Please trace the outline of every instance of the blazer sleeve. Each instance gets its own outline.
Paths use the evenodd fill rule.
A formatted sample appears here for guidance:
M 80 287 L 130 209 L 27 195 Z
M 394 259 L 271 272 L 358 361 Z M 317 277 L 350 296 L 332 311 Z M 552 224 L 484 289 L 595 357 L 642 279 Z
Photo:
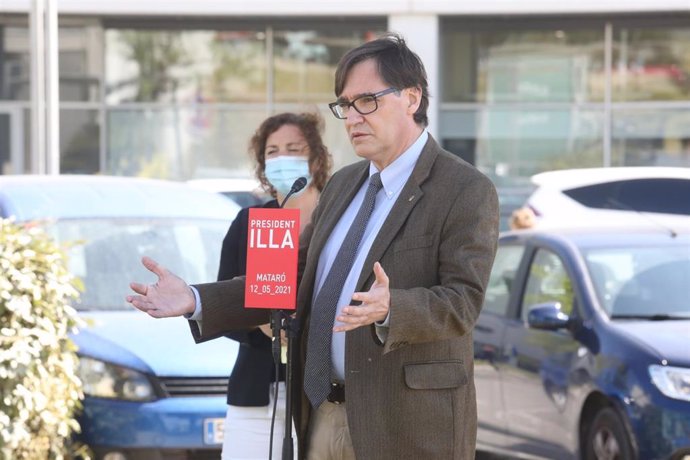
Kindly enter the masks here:
M 253 329 L 270 321 L 270 311 L 265 309 L 244 309 L 245 276 L 241 276 L 228 280 L 192 285 L 197 289 L 202 300 L 202 321 L 189 320 L 189 324 L 194 340 L 199 343 L 214 339 L 225 335 L 233 331 L 244 329 Z
M 246 250 L 247 232 L 249 208 L 243 208 L 238 214 L 230 226 L 222 244 L 218 276 L 218 281 L 228 280 L 246 273 Z M 270 345 L 270 340 L 260 329 L 249 329 L 233 330 L 225 334 L 225 337 L 252 346 L 265 346 L 267 341 Z
M 197 343 L 223 336 L 245 343 L 256 344 L 268 339 L 257 327 L 270 321 L 270 311 L 261 309 L 244 309 L 244 296 L 246 265 L 246 245 L 249 208 L 243 208 L 231 225 L 224 239 L 221 251 L 221 258 L 217 282 L 195 285 L 202 299 L 202 325 L 200 329 L 197 321 L 189 321 L 192 334 Z M 278 207 L 273 201 L 264 205 L 264 207 Z

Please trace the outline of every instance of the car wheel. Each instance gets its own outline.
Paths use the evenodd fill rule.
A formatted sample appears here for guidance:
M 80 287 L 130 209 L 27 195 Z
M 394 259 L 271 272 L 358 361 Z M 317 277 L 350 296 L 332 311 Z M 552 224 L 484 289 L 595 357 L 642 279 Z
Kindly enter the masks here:
M 633 456 L 632 446 L 624 426 L 624 422 L 615 410 L 611 408 L 603 408 L 595 416 L 587 436 L 586 453 L 585 460 L 631 460 Z

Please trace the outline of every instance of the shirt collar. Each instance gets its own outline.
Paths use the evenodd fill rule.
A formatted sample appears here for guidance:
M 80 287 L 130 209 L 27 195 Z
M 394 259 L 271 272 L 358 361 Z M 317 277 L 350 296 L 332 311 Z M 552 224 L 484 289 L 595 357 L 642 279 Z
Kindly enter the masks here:
M 418 138 L 406 151 L 380 172 L 383 188 L 385 193 L 388 198 L 394 197 L 397 192 L 401 190 L 407 180 L 410 176 L 415 165 L 428 139 L 428 133 L 425 128 Z M 369 176 L 379 172 L 372 162 L 370 163 L 369 172 Z

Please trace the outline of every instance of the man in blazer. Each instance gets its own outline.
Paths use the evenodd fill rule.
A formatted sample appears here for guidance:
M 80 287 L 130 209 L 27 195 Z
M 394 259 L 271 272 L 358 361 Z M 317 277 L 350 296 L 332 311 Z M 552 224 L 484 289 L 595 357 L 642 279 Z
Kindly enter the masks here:
M 333 175 L 300 239 L 299 271 L 301 278 L 297 295 L 297 316 L 301 334 L 293 350 L 295 418 L 300 443 L 299 456 L 309 459 L 474 459 L 477 420 L 473 368 L 472 329 L 479 314 L 495 253 L 498 233 L 498 207 L 495 189 L 489 180 L 470 165 L 442 149 L 426 131 L 428 99 L 426 77 L 422 63 L 399 36 L 390 35 L 352 49 L 341 59 L 336 74 L 336 102 L 330 105 L 335 116 L 343 119 L 354 149 L 365 160 L 346 167 Z M 146 257 L 143 264 L 160 277 L 155 285 L 131 284 L 137 295 L 127 297 L 133 305 L 155 317 L 189 315 L 202 321 L 190 321 L 197 342 L 219 337 L 230 329 L 249 327 L 267 322 L 268 311 L 243 309 L 244 279 L 197 285 L 191 291 L 183 281 Z M 315 404 L 304 393 L 305 362 L 309 349 L 312 313 L 322 306 L 315 301 L 330 269 L 338 263 L 337 252 L 363 198 L 371 177 L 378 174 L 383 183 L 349 277 L 343 285 L 332 334 L 332 381 L 343 394 L 329 395 L 326 401 Z

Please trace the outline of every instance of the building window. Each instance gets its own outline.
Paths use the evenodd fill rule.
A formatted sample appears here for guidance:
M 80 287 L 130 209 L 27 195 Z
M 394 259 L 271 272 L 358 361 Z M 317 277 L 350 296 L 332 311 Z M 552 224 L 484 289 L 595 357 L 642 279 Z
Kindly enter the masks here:
M 333 100 L 334 73 L 337 63 L 344 52 L 385 30 L 385 21 L 372 19 L 332 21 L 313 20 L 274 22 L 254 20 L 240 21 L 192 22 L 181 28 L 179 24 L 135 23 L 113 20 L 105 23 L 106 73 L 106 158 L 104 173 L 123 175 L 138 175 L 183 180 L 198 177 L 250 176 L 254 167 L 246 151 L 250 138 L 262 120 L 269 114 L 286 111 L 321 111 L 326 124 L 325 140 L 334 157 L 336 167 L 353 161 L 353 155 L 341 120 L 333 119 L 326 106 Z
M 690 47 L 690 28 L 686 23 L 684 27 L 672 26 L 661 27 L 648 24 L 644 26 L 622 25 L 616 28 L 614 33 L 612 97 L 616 101 L 690 101 L 690 59 L 687 54 Z
M 642 18 L 546 17 L 471 18 L 449 17 L 441 20 L 442 99 L 439 132 L 443 146 L 476 165 L 500 186 L 521 186 L 532 175 L 546 170 L 605 166 L 690 166 L 690 78 L 690 61 L 686 57 L 690 44 L 690 26 L 687 17 L 646 17 Z
M 30 63 L 28 27 L 24 25 L 3 25 L 0 21 L 0 100 L 19 101 L 28 101 L 30 97 Z M 27 22 L 23 20 L 14 22 Z
M 60 174 L 95 174 L 101 171 L 100 152 L 100 135 L 99 114 L 98 110 L 68 109 L 61 109 L 60 114 Z
M 249 29 L 229 31 L 209 30 L 164 30 L 108 29 L 106 33 L 107 62 L 106 67 L 106 100 L 108 104 L 119 104 L 131 102 L 188 103 L 221 102 L 255 102 L 264 103 L 266 99 L 266 58 L 265 33 Z
M 558 24 L 553 21 L 535 22 L 523 24 L 514 20 L 507 20 L 503 24 L 479 22 L 468 28 L 466 22 L 461 25 L 451 20 L 444 23 L 442 35 L 442 62 L 447 64 L 443 74 L 443 101 L 449 102 L 511 103 L 530 102 L 587 102 L 603 100 L 604 77 L 604 28 L 582 26 L 580 22 L 565 22 Z

